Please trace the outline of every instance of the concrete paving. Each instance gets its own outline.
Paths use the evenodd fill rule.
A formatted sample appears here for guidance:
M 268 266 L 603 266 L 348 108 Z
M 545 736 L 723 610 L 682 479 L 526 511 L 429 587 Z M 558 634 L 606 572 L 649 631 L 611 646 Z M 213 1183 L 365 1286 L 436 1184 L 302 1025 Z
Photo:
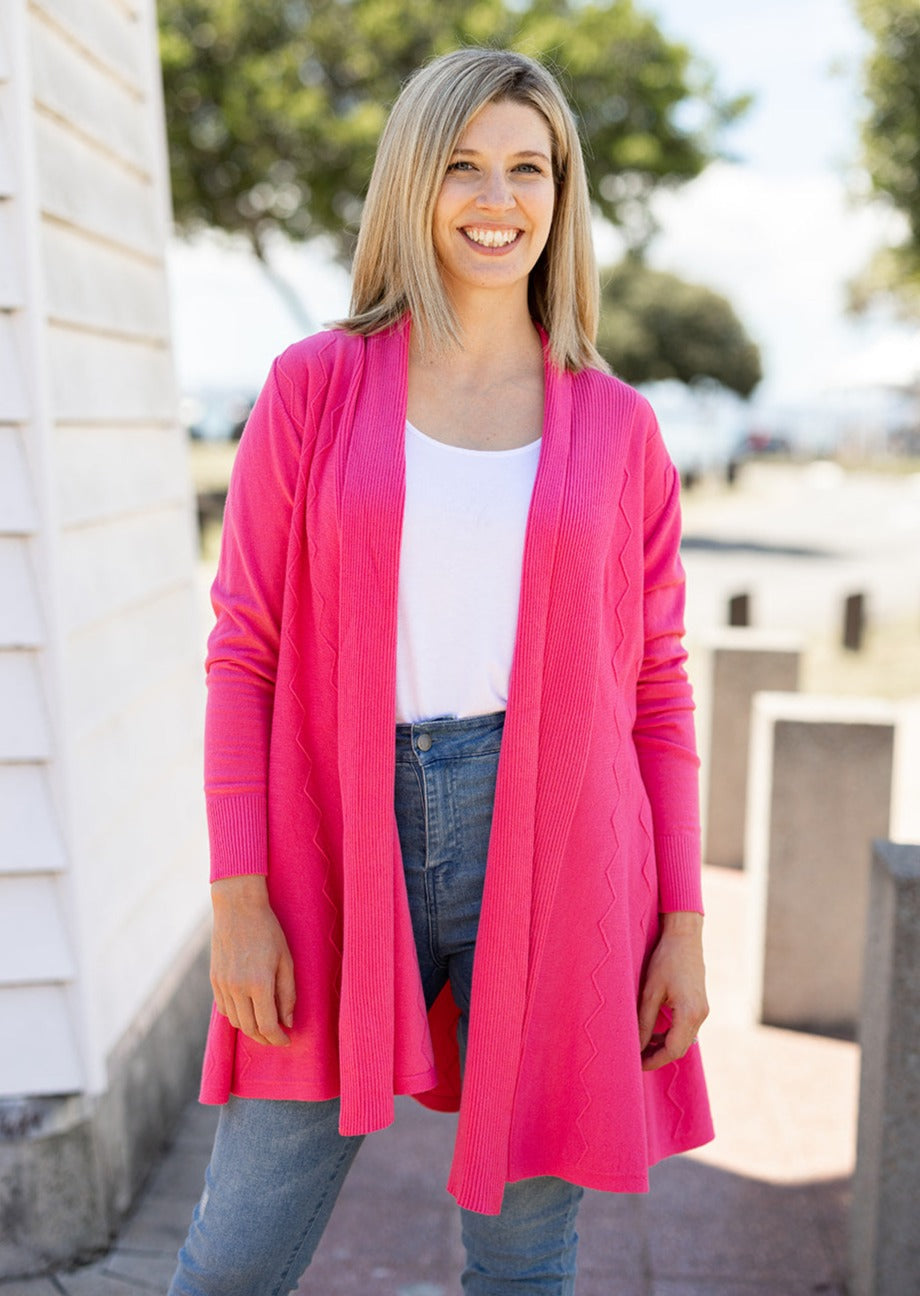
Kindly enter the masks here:
M 706 869 L 707 947 L 712 1014 L 701 1035 L 718 1134 L 712 1146 L 655 1167 L 648 1196 L 588 1193 L 580 1217 L 580 1296 L 844 1296 L 849 1185 L 854 1161 L 858 1052 L 854 1044 L 754 1025 L 749 1013 L 750 953 L 746 946 L 748 880 L 740 872 Z M 429 1113 L 408 1099 L 400 1101 L 396 1125 L 366 1140 L 313 1264 L 299 1287 L 299 1296 L 456 1296 L 462 1259 L 455 1206 L 445 1189 L 454 1119 Z M 201 1184 L 216 1112 L 193 1105 L 185 1112 L 175 1141 L 108 1255 L 91 1265 L 37 1279 L 0 1282 L 0 1296 L 139 1296 L 165 1292 Z

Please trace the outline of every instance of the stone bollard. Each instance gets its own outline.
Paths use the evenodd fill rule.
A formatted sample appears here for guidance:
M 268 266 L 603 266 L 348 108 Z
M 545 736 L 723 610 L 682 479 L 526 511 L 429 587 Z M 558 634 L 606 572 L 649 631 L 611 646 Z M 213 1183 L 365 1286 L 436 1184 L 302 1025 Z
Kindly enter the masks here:
M 920 1200 L 920 846 L 875 842 L 871 872 L 862 1021 L 860 1025 L 861 1065 L 857 1154 L 850 1222 L 850 1296 L 918 1296 L 920 1292 L 920 1230 L 917 1223 Z
M 769 1024 L 853 1038 L 860 1011 L 870 842 L 890 834 L 897 707 L 873 699 L 770 693 L 755 698 L 752 724 L 745 862 L 752 879 L 752 933 L 754 1018 Z
M 864 593 L 855 593 L 846 597 L 844 604 L 842 639 L 842 645 L 845 650 L 856 652 L 861 651 L 864 640 L 866 624 L 866 602 Z
M 756 694 L 765 691 L 795 691 L 798 687 L 802 643 L 793 635 L 740 628 L 716 630 L 699 640 L 693 663 L 702 769 L 701 776 L 704 858 L 708 864 L 737 868 L 743 865 L 751 705 Z
M 749 593 L 743 592 L 734 595 L 729 598 L 727 607 L 728 625 L 732 627 L 748 627 L 751 623 L 751 602 Z

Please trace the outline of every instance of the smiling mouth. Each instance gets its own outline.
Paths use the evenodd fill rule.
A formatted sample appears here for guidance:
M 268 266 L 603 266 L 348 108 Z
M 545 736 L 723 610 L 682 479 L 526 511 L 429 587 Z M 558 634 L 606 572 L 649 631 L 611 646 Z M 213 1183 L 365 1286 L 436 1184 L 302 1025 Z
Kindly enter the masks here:
M 520 229 L 515 228 L 491 229 L 476 227 L 463 227 L 462 231 L 466 238 L 478 246 L 490 249 L 503 248 L 510 246 L 518 240 L 522 233 Z

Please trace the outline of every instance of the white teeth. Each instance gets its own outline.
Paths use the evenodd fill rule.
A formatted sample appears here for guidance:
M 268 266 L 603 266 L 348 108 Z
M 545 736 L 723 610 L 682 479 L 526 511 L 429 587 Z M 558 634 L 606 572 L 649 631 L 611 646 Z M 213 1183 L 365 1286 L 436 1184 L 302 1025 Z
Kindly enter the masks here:
M 506 246 L 515 241 L 519 233 L 518 229 L 482 229 L 466 227 L 465 232 L 468 238 L 480 245 L 492 248 Z

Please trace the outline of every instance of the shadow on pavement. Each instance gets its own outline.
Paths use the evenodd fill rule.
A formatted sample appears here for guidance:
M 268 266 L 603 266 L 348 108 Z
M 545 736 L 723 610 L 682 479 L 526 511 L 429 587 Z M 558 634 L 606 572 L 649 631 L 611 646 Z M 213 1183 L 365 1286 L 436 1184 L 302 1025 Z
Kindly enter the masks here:
M 820 559 L 839 559 L 841 554 L 811 546 L 781 544 L 776 542 L 759 542 L 744 538 L 716 537 L 701 535 L 685 535 L 681 542 L 681 549 L 687 551 L 722 553 L 744 553 L 763 556 Z
M 666 1161 L 653 1170 L 649 1195 L 587 1194 L 581 1212 L 578 1296 L 761 1296 L 844 1296 L 843 1270 L 846 1260 L 847 1180 L 781 1185 L 748 1178 L 684 1156 Z M 315 1258 L 299 1289 L 299 1296 L 365 1296 L 457 1296 L 463 1259 L 456 1205 L 445 1189 L 454 1127 L 454 1119 L 429 1113 L 409 1100 L 400 1100 L 396 1125 L 366 1140 Z

